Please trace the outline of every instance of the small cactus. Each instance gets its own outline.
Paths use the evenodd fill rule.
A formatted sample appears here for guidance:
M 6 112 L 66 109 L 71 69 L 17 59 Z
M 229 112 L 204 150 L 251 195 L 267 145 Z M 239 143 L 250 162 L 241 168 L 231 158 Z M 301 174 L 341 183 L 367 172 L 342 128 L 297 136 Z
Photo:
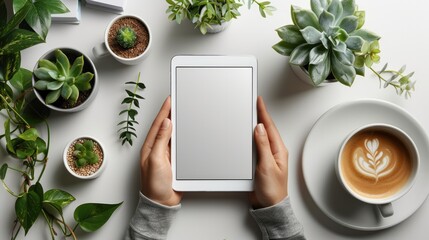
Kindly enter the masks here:
M 135 31 L 130 27 L 126 26 L 119 29 L 116 36 L 116 40 L 120 46 L 126 49 L 134 47 L 136 42 L 137 37 Z

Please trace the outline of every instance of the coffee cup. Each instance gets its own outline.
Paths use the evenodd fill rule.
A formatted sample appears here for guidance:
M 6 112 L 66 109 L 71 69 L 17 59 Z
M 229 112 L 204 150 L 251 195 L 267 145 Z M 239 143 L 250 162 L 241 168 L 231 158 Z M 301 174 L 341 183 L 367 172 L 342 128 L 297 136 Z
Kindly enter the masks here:
M 419 154 L 416 145 L 407 133 L 397 127 L 391 125 L 380 123 L 376 123 L 363 126 L 351 132 L 342 143 L 335 166 L 337 176 L 343 187 L 355 198 L 363 202 L 377 206 L 380 212 L 383 217 L 388 217 L 394 214 L 392 203 L 406 194 L 412 187 L 417 175 L 419 167 Z
M 104 36 L 104 42 L 93 47 L 92 52 L 96 58 L 100 58 L 111 55 L 118 61 L 127 65 L 134 65 L 139 63 L 146 57 L 151 45 L 152 37 L 149 26 L 145 22 L 143 19 L 138 16 L 130 14 L 118 16 L 111 20 L 109 24 L 107 25 Z M 135 44 L 130 47 L 129 45 L 120 44 L 117 39 L 118 31 L 126 27 L 130 27 L 134 33 L 135 38 L 134 39 Z

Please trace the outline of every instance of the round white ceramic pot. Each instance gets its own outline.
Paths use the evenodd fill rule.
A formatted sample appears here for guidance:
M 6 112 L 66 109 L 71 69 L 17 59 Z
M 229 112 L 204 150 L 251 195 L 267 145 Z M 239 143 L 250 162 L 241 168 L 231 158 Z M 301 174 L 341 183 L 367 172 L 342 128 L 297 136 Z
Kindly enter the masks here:
M 68 48 L 64 47 L 65 48 L 56 48 L 49 51 L 42 56 L 39 60 L 44 59 L 51 60 L 49 61 L 55 62 L 55 50 L 59 49 L 68 57 L 71 64 L 73 63 L 76 58 L 82 55 L 84 56 L 84 61 L 83 72 L 90 72 L 95 75 L 91 81 L 92 88 L 89 97 L 81 104 L 71 108 L 62 108 L 52 104 L 46 104 L 44 97 L 41 91 L 34 89 L 34 92 L 37 98 L 43 104 L 47 107 L 55 111 L 68 113 L 69 112 L 75 112 L 80 111 L 88 107 L 95 98 L 97 94 L 99 87 L 99 83 L 98 74 L 94 64 L 92 60 L 88 56 L 81 52 L 77 50 L 72 48 Z M 37 80 L 36 76 L 33 74 L 32 82 L 33 86 Z M 32 71 L 34 71 L 39 67 L 37 63 Z
M 99 177 L 102 173 L 106 167 L 107 163 L 107 160 L 105 148 L 103 146 L 100 141 L 99 141 L 93 137 L 86 136 L 82 136 L 82 137 L 75 138 L 68 143 L 65 148 L 63 154 L 63 162 L 65 167 L 69 173 L 73 176 L 77 178 L 86 180 L 87 179 L 93 179 Z M 68 151 L 71 146 L 76 143 L 77 139 L 78 141 L 80 139 L 87 139 L 91 140 L 99 145 L 103 155 L 102 162 L 100 166 L 96 172 L 88 176 L 85 176 L 77 174 L 70 166 L 68 162 Z

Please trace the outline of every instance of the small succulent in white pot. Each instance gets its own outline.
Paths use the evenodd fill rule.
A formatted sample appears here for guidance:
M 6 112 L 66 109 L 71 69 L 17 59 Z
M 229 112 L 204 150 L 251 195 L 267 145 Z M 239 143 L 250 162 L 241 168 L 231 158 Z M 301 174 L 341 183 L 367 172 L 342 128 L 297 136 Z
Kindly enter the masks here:
M 92 179 L 97 177 L 101 175 L 106 166 L 106 154 L 103 147 L 99 141 L 92 137 L 85 136 L 74 139 L 67 144 L 64 151 L 63 156 L 64 165 L 70 174 L 78 178 L 83 179 Z
M 380 59 L 379 40 L 380 36 L 368 30 L 362 28 L 365 21 L 365 12 L 359 10 L 354 0 L 311 0 L 311 10 L 303 9 L 297 6 L 291 6 L 291 13 L 293 24 L 281 27 L 276 30 L 282 40 L 273 46 L 274 50 L 281 54 L 289 57 L 290 64 L 294 66 L 295 71 L 298 65 L 300 69 L 308 74 L 313 85 L 317 86 L 329 80 L 337 81 L 348 86 L 352 85 L 357 75 L 365 76 L 365 67 L 369 69 L 379 78 L 380 82 L 384 82 L 384 87 L 393 86 L 399 94 L 405 93 L 406 96 L 410 96 L 410 91 L 414 90 L 414 82 L 410 80 L 413 73 L 404 75 L 405 66 L 398 70 L 386 70 L 387 64 L 378 72 L 373 67 L 373 63 L 378 63 Z
M 269 1 L 245 0 L 166 0 L 169 5 L 167 12 L 171 21 L 175 20 L 179 25 L 185 17 L 190 20 L 195 26 L 195 28 L 198 28 L 202 34 L 219 32 L 225 29 L 229 24 L 232 19 L 236 19 L 240 15 L 239 8 L 245 4 L 250 8 L 253 4 L 257 4 L 261 15 L 264 19 L 267 15 L 272 15 L 272 12 L 276 10 Z
M 41 57 L 34 69 L 33 74 L 33 85 L 35 90 L 35 94 L 38 99 L 48 107 L 54 110 L 65 112 L 73 112 L 81 110 L 87 107 L 94 98 L 98 90 L 98 78 L 94 63 L 86 55 L 74 49 L 65 48 L 51 50 Z

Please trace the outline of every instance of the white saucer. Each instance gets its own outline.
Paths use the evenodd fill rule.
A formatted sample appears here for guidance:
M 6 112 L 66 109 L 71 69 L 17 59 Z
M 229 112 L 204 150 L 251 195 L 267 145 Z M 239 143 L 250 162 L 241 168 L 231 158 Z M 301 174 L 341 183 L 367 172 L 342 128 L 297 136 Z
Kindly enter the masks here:
M 412 215 L 425 201 L 429 193 L 427 185 L 429 181 L 429 141 L 424 129 L 408 112 L 393 104 L 379 100 L 364 99 L 340 104 L 332 108 L 319 118 L 311 130 L 304 145 L 303 156 L 303 176 L 309 192 L 317 206 L 332 220 L 347 227 L 359 230 L 372 231 L 391 227 L 403 221 Z M 370 123 L 387 123 L 398 127 L 405 131 L 416 143 L 421 158 L 419 171 L 413 188 L 404 196 L 393 203 L 394 215 L 384 219 L 374 206 L 359 201 L 354 198 L 342 188 L 336 176 L 334 166 L 341 143 L 350 132 L 359 127 Z

